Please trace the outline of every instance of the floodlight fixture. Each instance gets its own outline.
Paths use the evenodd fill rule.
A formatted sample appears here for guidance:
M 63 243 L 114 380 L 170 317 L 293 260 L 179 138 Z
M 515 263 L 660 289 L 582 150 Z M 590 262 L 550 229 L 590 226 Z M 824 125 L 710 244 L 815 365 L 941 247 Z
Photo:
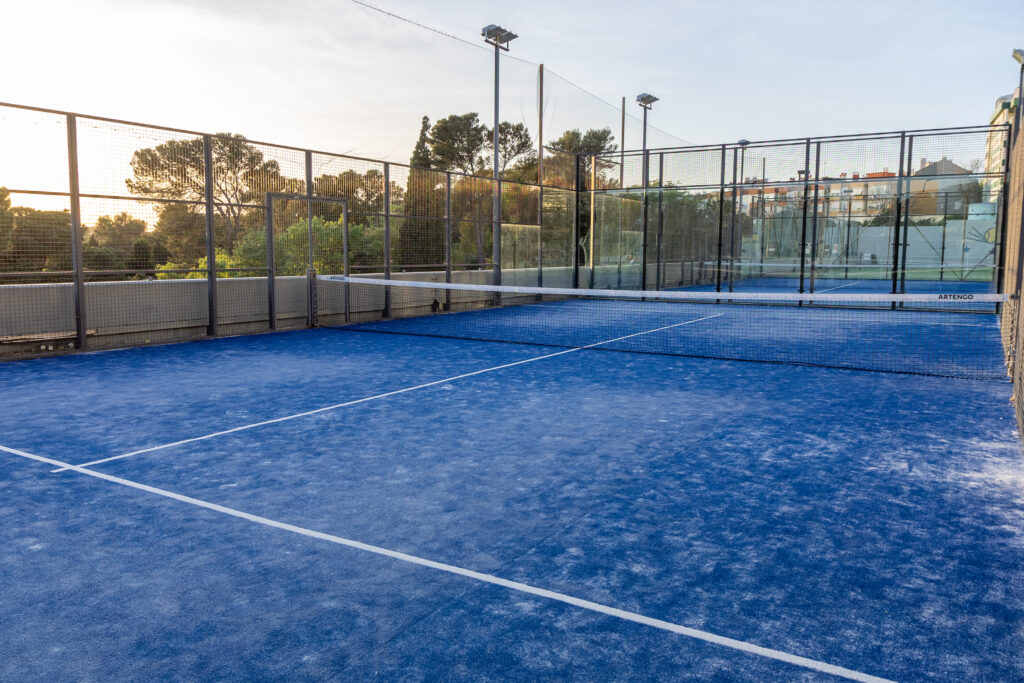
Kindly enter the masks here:
M 1024 49 L 1014 49 L 1012 53 L 1013 58 L 1024 67 Z
M 746 139 L 740 139 L 737 144 L 738 144 L 742 147 L 745 147 L 750 144 L 750 141 Z
M 660 100 L 656 97 L 648 93 L 642 93 L 637 96 L 636 100 L 639 105 L 645 109 L 649 109 L 654 103 Z
M 481 35 L 485 38 L 485 42 L 501 49 L 508 50 L 507 44 L 519 36 L 518 35 L 499 26 L 493 24 L 485 27 L 481 30 Z

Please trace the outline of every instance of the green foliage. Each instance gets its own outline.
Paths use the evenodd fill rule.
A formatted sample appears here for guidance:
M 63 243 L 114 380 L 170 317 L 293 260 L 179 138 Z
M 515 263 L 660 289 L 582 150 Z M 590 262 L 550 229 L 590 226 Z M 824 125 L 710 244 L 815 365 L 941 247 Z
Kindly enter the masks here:
M 249 212 L 243 204 L 264 204 L 266 192 L 294 191 L 302 186 L 299 181 L 282 177 L 277 161 L 264 159 L 263 153 L 240 135 L 220 134 L 212 138 L 213 178 L 213 194 L 217 216 L 222 219 L 222 235 L 219 240 L 226 251 L 231 251 L 238 236 L 246 225 L 244 219 Z M 205 198 L 205 172 L 203 142 L 201 138 L 170 140 L 154 147 L 137 150 L 131 160 L 132 177 L 126 181 L 129 191 L 141 197 L 202 202 Z
M 488 146 L 488 128 L 480 122 L 477 113 L 471 112 L 461 115 L 451 115 L 437 121 L 431 129 L 429 139 L 431 167 L 440 169 L 458 171 L 468 175 L 473 175 L 485 169 L 487 160 L 483 155 Z
M 102 216 L 98 218 L 92 229 L 87 231 L 86 236 L 87 242 L 97 245 L 117 249 L 128 247 L 145 233 L 146 227 L 145 221 L 131 217 L 128 213 L 123 212 L 114 216 Z
M 410 160 L 410 165 L 416 167 L 428 169 L 432 167 L 433 162 L 429 145 L 430 122 L 428 116 L 422 116 L 420 132 Z

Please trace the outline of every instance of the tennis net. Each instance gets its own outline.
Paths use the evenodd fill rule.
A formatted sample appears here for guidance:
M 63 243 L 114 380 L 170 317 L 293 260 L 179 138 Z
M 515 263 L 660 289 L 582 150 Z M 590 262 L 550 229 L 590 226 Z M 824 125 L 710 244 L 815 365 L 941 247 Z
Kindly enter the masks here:
M 990 313 L 1008 300 L 1008 296 L 992 294 L 810 294 L 730 292 L 584 290 L 376 279 L 359 277 L 319 276 L 320 299 L 336 302 L 330 316 L 321 317 L 324 324 L 344 323 L 342 330 L 430 336 L 594 350 L 648 353 L 978 379 L 1006 378 L 998 316 Z

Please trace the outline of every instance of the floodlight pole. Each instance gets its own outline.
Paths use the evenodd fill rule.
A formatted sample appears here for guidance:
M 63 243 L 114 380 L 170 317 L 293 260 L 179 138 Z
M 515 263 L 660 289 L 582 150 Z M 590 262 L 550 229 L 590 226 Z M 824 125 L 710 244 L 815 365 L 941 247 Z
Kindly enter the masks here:
M 499 26 L 493 24 L 483 28 L 481 34 L 485 39 L 485 43 L 494 46 L 494 108 L 493 131 L 493 172 L 492 205 L 492 240 L 493 284 L 501 285 L 501 224 L 500 220 L 501 200 L 501 186 L 499 174 L 499 134 L 500 118 L 499 103 L 500 81 L 500 50 L 509 51 L 508 45 L 517 35 Z
M 493 131 L 493 177 L 492 200 L 492 241 L 493 267 L 494 271 L 493 284 L 501 286 L 501 235 L 500 212 L 501 193 L 499 173 L 499 131 L 500 49 L 499 44 L 495 41 L 494 46 L 494 108 Z
M 647 152 L 647 126 L 648 110 L 659 99 L 647 93 L 642 93 L 637 96 L 636 101 L 643 110 L 642 141 L 642 180 L 643 184 L 642 207 L 642 242 L 640 290 L 647 290 L 647 283 L 646 279 L 648 260 L 647 256 L 649 211 L 648 206 L 649 164 L 649 156 Z M 659 185 L 663 182 L 659 178 Z

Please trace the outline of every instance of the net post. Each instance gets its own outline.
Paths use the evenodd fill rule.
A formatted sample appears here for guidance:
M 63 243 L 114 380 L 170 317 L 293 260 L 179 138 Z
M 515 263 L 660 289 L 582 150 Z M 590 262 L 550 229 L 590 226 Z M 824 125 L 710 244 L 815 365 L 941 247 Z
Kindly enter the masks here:
M 273 217 L 273 197 L 271 193 L 267 193 L 266 197 L 265 220 L 265 228 L 267 276 L 268 316 L 269 327 L 272 331 L 277 329 L 275 282 L 274 222 Z
M 348 203 L 347 199 L 343 205 L 342 224 L 343 273 L 347 279 L 350 275 L 349 236 L 349 220 Z M 343 290 L 344 304 L 344 321 L 347 323 L 351 321 L 350 300 L 350 284 L 346 279 Z
M 68 157 L 71 251 L 73 271 L 73 290 L 75 325 L 75 348 L 79 350 L 87 350 L 88 345 L 87 336 L 85 285 L 82 252 L 83 246 L 81 218 L 77 134 L 77 117 L 69 113 L 66 117 L 66 128 Z
M 905 131 L 900 133 L 900 145 L 896 192 L 894 203 L 894 228 L 891 285 L 891 293 L 896 295 L 898 286 L 900 233 L 902 210 L 902 186 L 907 133 Z M 896 307 L 895 301 L 891 306 L 894 311 Z
M 389 281 L 392 275 L 391 270 L 391 201 L 390 164 L 386 161 L 383 166 L 384 198 L 384 255 L 384 278 Z M 391 300 L 391 287 L 385 287 L 382 317 L 386 318 L 390 316 Z
M 212 139 L 210 135 L 203 135 L 204 170 L 204 205 L 205 213 L 207 272 L 208 290 L 208 320 L 207 335 L 216 337 L 218 333 L 217 316 L 217 297 L 214 211 L 213 198 L 214 169 L 212 147 Z
M 807 234 L 807 217 L 810 170 L 810 158 L 811 142 L 808 137 L 805 146 L 805 163 L 802 171 L 804 178 L 801 216 L 801 239 L 799 247 L 800 253 L 800 267 L 798 293 L 804 293 L 805 274 L 806 268 Z M 798 305 L 802 305 L 801 301 Z
M 574 155 L 574 200 L 573 223 L 572 263 L 573 271 L 573 276 L 572 285 L 574 289 L 579 289 L 579 249 L 580 229 L 579 218 L 580 208 L 579 204 L 580 196 L 580 154 Z
M 726 172 L 726 156 L 727 152 L 725 143 L 721 147 L 720 171 L 718 233 L 717 242 L 717 254 L 715 274 L 716 281 L 715 292 L 721 292 L 721 282 L 723 247 L 724 213 L 725 188 Z
M 900 283 L 900 293 L 906 293 L 906 273 L 907 253 L 909 240 L 910 216 L 910 204 L 912 193 L 910 186 L 910 181 L 907 180 L 908 188 L 904 202 L 903 218 L 904 222 L 900 262 L 901 266 Z M 912 151 L 913 147 L 914 138 L 911 134 L 908 139 L 907 152 L 906 173 L 905 175 L 909 178 L 911 171 L 913 155 Z M 965 196 L 964 209 L 965 207 L 965 216 L 968 207 Z M 966 219 L 964 224 L 966 230 Z
M 664 246 L 663 242 L 664 200 L 663 194 L 664 178 L 664 152 L 659 153 L 659 178 L 658 201 L 658 223 L 656 240 L 657 244 L 656 251 L 657 260 L 656 267 L 656 273 L 655 290 L 661 290 L 663 285 L 663 277 L 664 273 L 663 260 L 663 254 Z
M 641 274 L 641 290 L 646 290 L 647 286 L 649 223 L 649 199 L 648 195 L 649 181 L 649 153 L 645 148 L 642 153 L 642 181 L 643 185 L 641 210 L 642 214 Z
M 809 292 L 813 294 L 815 287 L 815 273 L 817 250 L 818 246 L 819 216 L 819 191 L 821 141 L 815 143 L 815 169 L 813 199 L 812 214 L 812 226 L 809 288 Z
M 445 281 L 449 285 L 452 280 L 452 244 L 452 225 L 451 202 L 451 191 L 452 187 L 451 172 L 447 170 L 445 181 L 445 226 L 444 237 Z M 450 290 L 446 289 L 445 296 L 444 311 L 450 310 L 451 304 L 451 295 Z

